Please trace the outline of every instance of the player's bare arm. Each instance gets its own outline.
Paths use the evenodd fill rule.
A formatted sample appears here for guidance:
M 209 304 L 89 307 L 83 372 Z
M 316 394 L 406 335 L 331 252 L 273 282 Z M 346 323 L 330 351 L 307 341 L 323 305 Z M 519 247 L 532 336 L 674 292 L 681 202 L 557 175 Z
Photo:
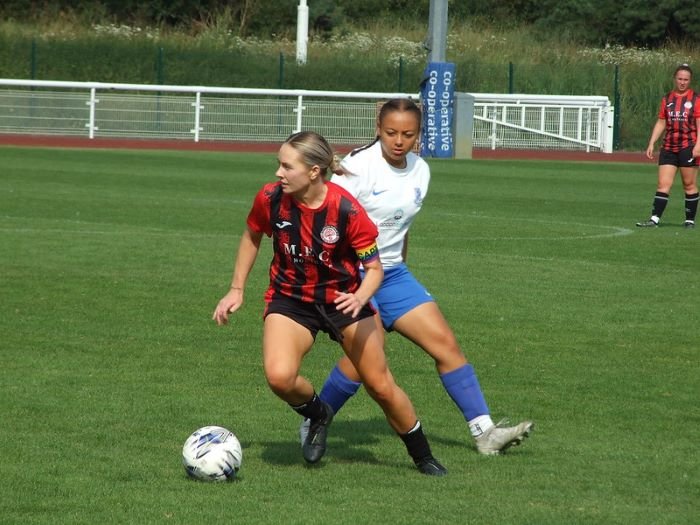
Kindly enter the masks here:
M 231 287 L 228 292 L 219 302 L 213 314 L 212 319 L 219 325 L 227 324 L 229 314 L 234 312 L 240 308 L 243 303 L 244 289 L 247 278 L 256 260 L 262 237 L 262 233 L 252 231 L 247 227 L 241 238 L 234 268 Z
M 346 314 L 351 314 L 353 318 L 358 315 L 363 306 L 367 304 L 371 298 L 378 289 L 383 279 L 383 269 L 380 261 L 378 258 L 373 261 L 364 263 L 365 275 L 359 288 L 353 293 L 347 293 L 337 292 L 337 297 L 334 301 L 336 308 Z

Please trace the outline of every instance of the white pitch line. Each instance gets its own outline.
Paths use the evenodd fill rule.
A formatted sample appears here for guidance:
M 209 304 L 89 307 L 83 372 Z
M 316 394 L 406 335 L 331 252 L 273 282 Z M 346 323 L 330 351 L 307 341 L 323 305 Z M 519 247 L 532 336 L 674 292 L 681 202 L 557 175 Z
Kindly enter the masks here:
M 523 218 L 519 221 L 543 224 L 613 230 L 606 233 L 548 236 L 482 236 L 460 237 L 460 239 L 470 241 L 546 241 L 579 240 L 609 238 L 630 235 L 634 231 L 630 229 L 616 226 L 598 225 L 582 223 L 571 223 L 538 219 Z M 143 230 L 139 229 L 123 230 L 91 230 L 55 228 L 43 228 L 13 227 L 0 226 L 0 232 L 37 234 L 44 233 L 87 235 L 130 235 L 134 234 L 156 236 L 177 236 L 185 238 L 220 237 L 239 236 L 239 233 L 210 233 L 184 232 L 164 230 Z M 462 219 L 499 220 L 506 222 L 506 218 L 471 214 L 467 215 L 450 212 L 437 212 L 438 215 L 458 217 Z M 63 222 L 75 224 L 98 224 L 67 220 Z M 13 217 L 4 217 L 8 219 L 17 219 Z
M 597 226 L 600 228 L 607 228 L 616 230 L 609 233 L 572 235 L 568 236 L 551 236 L 547 237 L 539 236 L 535 237 L 531 236 L 525 237 L 524 236 L 518 237 L 508 236 L 510 237 L 460 237 L 460 240 L 471 241 L 552 241 L 575 240 L 582 240 L 608 238 L 629 235 L 633 233 L 631 229 L 609 226 Z
M 542 219 L 521 218 L 517 219 L 522 222 L 530 222 L 563 226 L 582 227 L 594 229 L 605 229 L 614 231 L 606 233 L 569 235 L 565 236 L 540 236 L 534 237 L 530 236 L 526 237 L 522 236 L 474 237 L 459 237 L 463 240 L 482 241 L 521 241 L 544 240 L 578 240 L 607 238 L 630 235 L 635 231 L 627 228 L 616 226 L 600 225 L 581 223 L 573 223 L 557 221 L 551 221 Z M 436 212 L 437 215 L 451 216 L 458 217 L 464 220 L 470 219 L 499 220 L 506 222 L 511 220 L 503 217 L 496 217 L 472 214 L 467 215 L 451 212 Z
M 9 228 L 0 226 L 0 232 L 5 233 L 50 234 L 68 234 L 92 236 L 127 235 L 151 236 L 160 237 L 203 238 L 215 238 L 228 237 L 232 238 L 241 237 L 239 232 L 226 233 L 178 232 L 180 231 L 154 230 L 76 230 L 54 228 Z

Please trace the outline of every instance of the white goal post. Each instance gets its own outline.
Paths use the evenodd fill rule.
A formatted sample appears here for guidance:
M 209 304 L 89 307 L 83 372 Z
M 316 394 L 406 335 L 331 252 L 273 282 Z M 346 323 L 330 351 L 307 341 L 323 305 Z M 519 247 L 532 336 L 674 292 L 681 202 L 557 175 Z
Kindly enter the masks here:
M 366 143 L 374 138 L 377 101 L 406 96 L 419 102 L 419 93 L 352 92 L 184 86 L 111 83 L 0 79 L 0 134 L 75 136 L 95 138 L 177 139 L 198 141 L 282 142 L 290 133 L 303 129 L 314 129 L 335 143 L 353 145 Z M 466 140 L 460 133 L 470 133 L 473 148 L 561 149 L 612 152 L 612 116 L 614 111 L 607 97 L 482 94 L 465 94 L 474 103 L 468 123 L 458 120 L 471 112 L 457 112 L 454 134 L 455 145 Z

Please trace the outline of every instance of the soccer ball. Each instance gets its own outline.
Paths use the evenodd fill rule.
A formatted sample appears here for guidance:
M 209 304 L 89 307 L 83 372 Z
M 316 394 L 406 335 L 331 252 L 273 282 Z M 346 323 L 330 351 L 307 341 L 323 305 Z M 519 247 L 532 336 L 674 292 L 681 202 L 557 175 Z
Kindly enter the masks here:
M 241 466 L 243 455 L 241 445 L 234 433 L 227 429 L 219 426 L 205 426 L 192 433 L 185 442 L 182 452 L 183 464 L 188 475 L 193 478 L 206 481 L 223 481 L 235 478 Z

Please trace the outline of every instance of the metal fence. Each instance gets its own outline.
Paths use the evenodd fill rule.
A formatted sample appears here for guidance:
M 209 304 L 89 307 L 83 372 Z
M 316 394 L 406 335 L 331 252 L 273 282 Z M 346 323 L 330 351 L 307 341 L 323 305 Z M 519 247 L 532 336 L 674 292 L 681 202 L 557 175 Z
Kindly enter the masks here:
M 375 133 L 377 102 L 394 97 L 408 97 L 418 100 L 419 94 L 234 88 L 24 80 L 0 79 L 0 133 L 124 138 L 180 139 L 184 140 L 281 142 L 292 132 L 302 129 L 314 129 L 335 143 L 360 144 L 370 141 Z M 613 110 L 607 97 L 556 97 L 531 95 L 471 94 L 474 98 L 472 146 L 484 148 L 559 149 L 611 152 L 612 148 L 612 128 Z
M 584 97 L 568 96 L 476 94 L 474 106 L 474 145 L 494 149 L 566 149 L 592 151 L 613 152 L 613 132 L 614 110 L 607 97 L 588 96 Z

